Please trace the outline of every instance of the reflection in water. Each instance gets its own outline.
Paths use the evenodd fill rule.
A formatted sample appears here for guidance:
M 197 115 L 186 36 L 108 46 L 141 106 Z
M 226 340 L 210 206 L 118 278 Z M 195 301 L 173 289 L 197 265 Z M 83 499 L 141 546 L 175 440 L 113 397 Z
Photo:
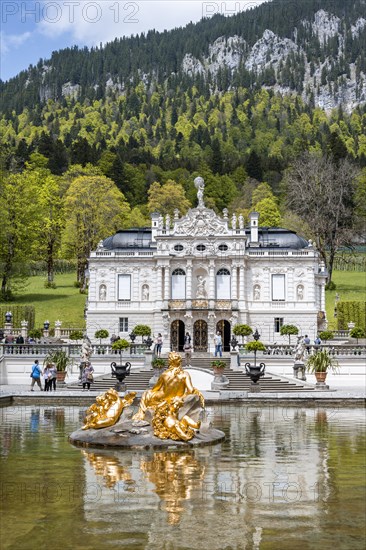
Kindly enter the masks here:
M 200 486 L 204 478 L 205 467 L 200 461 L 196 459 L 193 452 L 189 453 L 171 452 L 155 452 L 152 458 L 148 459 L 143 457 L 141 460 L 141 470 L 146 473 L 148 478 L 155 486 L 155 492 L 164 503 L 164 507 L 168 514 L 168 524 L 179 524 L 181 515 L 184 509 L 181 505 L 182 501 L 189 500 L 193 489 Z
M 208 409 L 213 425 L 226 432 L 226 441 L 219 445 L 181 452 L 174 450 L 158 451 L 79 450 L 68 443 L 68 435 L 78 427 L 84 410 L 74 407 L 7 407 L 0 410 L 0 467 L 3 481 L 1 494 L 3 510 L 0 519 L 2 548 L 17 549 L 49 548 L 71 550 L 78 548 L 122 548 L 126 550 L 199 550 L 203 548 L 243 550 L 298 550 L 318 548 L 325 550 L 364 550 L 365 484 L 364 454 L 365 444 L 365 414 L 362 408 L 329 408 L 258 406 L 243 403 L 239 406 L 222 404 Z
M 89 462 L 92 467 L 94 468 L 96 475 L 103 477 L 106 485 L 109 488 L 113 488 L 117 482 L 122 481 L 125 483 L 128 488 L 127 490 L 131 492 L 135 491 L 135 483 L 130 474 L 128 468 L 121 464 L 118 458 L 112 455 L 105 455 L 83 450 L 82 452 Z
M 205 467 L 203 463 L 195 457 L 194 452 L 180 452 L 166 451 L 140 456 L 139 469 L 146 475 L 147 480 L 154 485 L 154 491 L 159 497 L 163 504 L 163 508 L 168 512 L 168 524 L 178 524 L 184 509 L 180 503 L 191 498 L 192 490 L 200 487 L 204 478 Z M 102 476 L 107 487 L 113 489 L 118 482 L 123 481 L 125 485 L 124 490 L 134 492 L 138 486 L 130 472 L 131 464 L 127 465 L 122 464 L 124 454 L 107 454 L 82 450 L 83 454 L 93 468 L 97 476 Z

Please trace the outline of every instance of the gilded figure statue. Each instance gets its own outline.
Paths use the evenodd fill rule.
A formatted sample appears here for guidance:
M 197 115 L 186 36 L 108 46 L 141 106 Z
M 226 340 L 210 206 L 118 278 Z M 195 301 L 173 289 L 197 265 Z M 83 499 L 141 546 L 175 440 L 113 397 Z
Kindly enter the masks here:
M 91 429 L 98 429 L 112 426 L 117 422 L 121 415 L 124 408 L 131 405 L 136 395 L 136 392 L 131 392 L 125 395 L 125 397 L 121 398 L 116 390 L 110 389 L 104 393 L 96 397 L 96 402 L 87 409 L 85 419 L 85 423 L 82 429 L 84 430 Z
M 170 406 L 171 402 L 175 403 L 173 409 L 166 409 L 166 418 L 171 417 L 177 413 L 177 398 L 181 400 L 179 403 L 178 410 L 187 401 L 190 396 L 197 396 L 197 400 L 202 408 L 204 408 L 204 400 L 203 396 L 199 390 L 193 387 L 190 375 L 182 367 L 180 354 L 174 352 L 169 353 L 169 364 L 168 369 L 162 373 L 154 387 L 150 390 L 145 391 L 142 396 L 138 412 L 133 417 L 133 421 L 144 420 L 147 409 L 151 409 L 154 414 L 157 408 L 165 403 Z M 166 420 L 167 424 L 171 424 L 171 420 Z
M 195 421 L 186 414 L 179 419 L 179 410 L 183 404 L 183 399 L 179 398 L 174 398 L 169 402 L 164 401 L 156 407 L 152 423 L 154 431 L 154 435 L 162 439 L 168 439 L 184 441 L 188 441 L 194 437 L 195 431 L 200 428 L 201 422 L 199 421 Z

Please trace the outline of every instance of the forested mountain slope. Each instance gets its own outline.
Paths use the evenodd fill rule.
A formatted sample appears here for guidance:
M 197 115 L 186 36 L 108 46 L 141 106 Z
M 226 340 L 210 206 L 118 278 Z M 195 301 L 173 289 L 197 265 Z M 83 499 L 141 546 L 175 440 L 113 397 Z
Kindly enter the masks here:
M 67 97 L 83 100 L 103 99 L 107 94 L 116 97 L 143 80 L 147 90 L 153 90 L 156 84 L 163 85 L 166 90 L 187 89 L 194 86 L 205 96 L 239 87 L 254 88 L 264 85 L 282 93 L 298 92 L 306 102 L 328 109 L 341 105 L 348 111 L 366 100 L 366 0 L 310 0 L 302 1 L 274 0 L 249 11 L 241 12 L 231 17 L 220 15 L 167 32 L 160 33 L 153 30 L 135 37 L 116 39 L 102 48 L 68 48 L 54 53 L 50 60 L 42 60 L 6 83 L 0 85 L 2 111 L 8 114 L 14 109 L 18 115 L 25 107 L 34 108 L 36 104 L 50 99 L 57 100 Z

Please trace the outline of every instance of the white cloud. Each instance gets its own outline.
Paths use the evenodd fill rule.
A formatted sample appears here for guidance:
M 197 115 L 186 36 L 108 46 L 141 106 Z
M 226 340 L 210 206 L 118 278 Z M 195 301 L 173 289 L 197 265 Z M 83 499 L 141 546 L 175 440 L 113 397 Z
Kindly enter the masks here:
M 25 32 L 21 34 L 7 34 L 1 31 L 0 37 L 1 51 L 2 55 L 9 53 L 12 49 L 16 48 L 16 49 L 23 45 L 33 34 L 30 32 Z

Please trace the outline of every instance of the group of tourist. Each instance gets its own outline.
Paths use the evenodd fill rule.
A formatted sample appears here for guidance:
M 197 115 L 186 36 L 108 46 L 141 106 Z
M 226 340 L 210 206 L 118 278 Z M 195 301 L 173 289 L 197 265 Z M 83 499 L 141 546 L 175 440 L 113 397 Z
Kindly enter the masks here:
M 31 368 L 31 372 L 30 376 L 32 380 L 31 383 L 31 391 L 34 391 L 35 384 L 37 384 L 41 391 L 44 389 L 44 391 L 56 391 L 57 370 L 56 366 L 52 363 L 47 363 L 42 370 L 37 358 Z M 44 388 L 42 388 L 42 378 L 44 383 Z

